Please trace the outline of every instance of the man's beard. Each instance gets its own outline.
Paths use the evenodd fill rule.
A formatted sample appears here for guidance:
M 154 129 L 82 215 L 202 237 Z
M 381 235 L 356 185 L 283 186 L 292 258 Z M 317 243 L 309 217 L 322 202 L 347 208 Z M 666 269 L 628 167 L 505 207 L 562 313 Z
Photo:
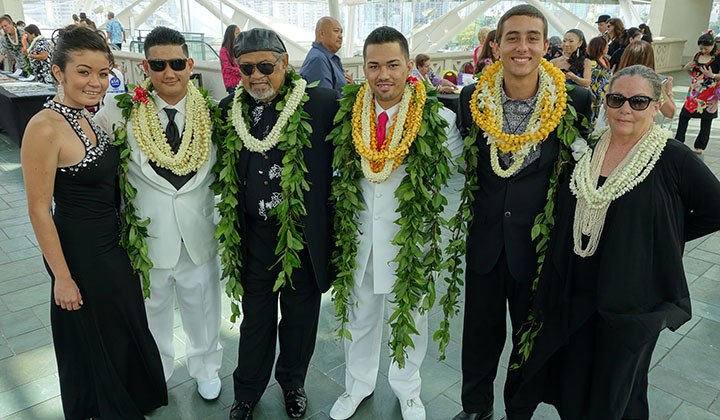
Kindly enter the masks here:
M 264 102 L 268 101 L 272 99 L 276 96 L 277 92 L 271 85 L 270 88 L 265 90 L 261 92 L 256 92 L 249 89 L 247 90 L 251 97 L 260 102 Z

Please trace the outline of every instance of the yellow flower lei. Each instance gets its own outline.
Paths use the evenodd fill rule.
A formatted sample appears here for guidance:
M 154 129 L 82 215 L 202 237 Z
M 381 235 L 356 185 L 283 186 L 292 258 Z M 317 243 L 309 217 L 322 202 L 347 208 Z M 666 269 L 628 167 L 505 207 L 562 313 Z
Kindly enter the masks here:
M 503 177 L 508 177 L 514 174 L 521 166 L 525 156 L 535 147 L 540 144 L 557 128 L 567 109 L 567 94 L 565 82 L 565 75 L 556 67 L 543 58 L 539 65 L 540 85 L 535 108 L 528 123 L 525 133 L 521 134 L 509 134 L 502 131 L 503 119 L 502 96 L 503 75 L 502 62 L 498 61 L 485 68 L 470 100 L 470 110 L 474 121 L 483 132 L 491 148 L 491 165 L 496 174 Z M 509 169 L 502 170 L 498 162 L 498 152 L 514 154 L 514 162 Z
M 381 150 L 377 150 L 377 142 L 375 126 L 375 108 L 373 103 L 374 95 L 370 92 L 367 82 L 360 87 L 353 106 L 352 117 L 352 135 L 355 151 L 361 158 L 361 165 L 363 173 L 368 180 L 375 183 L 380 183 L 387 179 L 391 172 L 401 165 L 416 137 L 419 131 L 427 94 L 424 83 L 407 82 L 400 104 L 400 108 L 389 130 L 388 140 L 384 144 Z M 395 126 L 402 126 L 403 130 L 395 130 Z
M 211 138 L 211 126 L 210 111 L 204 98 L 194 84 L 188 83 L 186 109 L 187 111 L 181 144 L 176 154 L 173 152 L 168 143 L 160 121 L 154 101 L 150 100 L 145 103 L 138 102 L 133 109 L 132 116 L 132 121 L 135 137 L 140 148 L 152 162 L 159 166 L 167 169 L 178 175 L 185 175 L 198 170 L 209 159 Z M 142 86 L 147 89 L 151 83 L 149 79 L 143 82 Z

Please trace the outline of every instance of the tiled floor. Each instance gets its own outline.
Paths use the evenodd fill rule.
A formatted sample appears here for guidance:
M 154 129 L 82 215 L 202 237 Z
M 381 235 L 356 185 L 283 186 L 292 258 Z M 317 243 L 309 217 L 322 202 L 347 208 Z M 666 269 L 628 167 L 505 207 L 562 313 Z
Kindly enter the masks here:
M 28 218 L 17 145 L 0 134 L 0 419 L 62 419 L 57 373 L 49 325 L 49 283 Z M 664 332 L 655 351 L 650 377 L 651 419 L 720 419 L 720 233 L 687 244 L 685 261 L 693 302 L 695 317 L 677 332 Z M 208 404 L 197 395 L 195 382 L 190 380 L 182 357 L 184 336 L 178 320 L 176 331 L 177 368 L 169 383 L 170 404 L 149 416 L 154 419 L 225 419 L 233 398 L 231 375 L 237 355 L 237 327 L 229 324 L 226 303 L 222 328 L 222 344 L 226 350 L 222 372 L 223 390 L 219 399 Z M 310 400 L 307 419 L 324 419 L 336 397 L 343 391 L 344 361 L 342 347 L 334 335 L 335 322 L 328 294 L 324 298 L 316 349 L 306 385 Z M 461 317 L 455 319 L 447 360 L 437 361 L 437 349 L 432 343 L 421 373 L 424 380 L 422 398 L 427 407 L 429 419 L 449 419 L 460 410 L 460 353 L 461 321 Z M 385 373 L 381 373 L 375 395 L 359 409 L 354 419 L 400 419 L 400 408 L 389 387 Z M 255 411 L 255 418 L 273 420 L 286 418 L 279 387 L 273 381 Z M 716 120 L 705 162 L 716 174 L 720 174 L 720 129 Z M 687 76 L 677 74 L 676 95 L 678 100 L 683 97 L 687 87 Z M 557 419 L 554 410 L 544 405 L 535 416 L 539 419 Z M 692 121 L 687 138 L 693 138 L 699 128 L 698 121 Z M 437 326 L 439 315 L 437 311 L 431 313 L 432 325 Z M 498 399 L 495 412 L 502 413 L 502 402 Z M 498 379 L 496 389 L 501 390 L 503 379 Z M 386 373 L 388 362 L 384 361 L 381 371 Z

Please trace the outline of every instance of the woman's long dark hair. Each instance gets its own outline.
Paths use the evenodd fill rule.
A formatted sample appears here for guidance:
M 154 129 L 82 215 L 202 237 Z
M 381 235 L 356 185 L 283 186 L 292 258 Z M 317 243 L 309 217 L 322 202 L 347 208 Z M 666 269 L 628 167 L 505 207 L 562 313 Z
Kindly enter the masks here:
M 571 33 L 577 36 L 580 41 L 580 45 L 576 51 L 568 58 L 568 62 L 570 65 L 568 70 L 581 77 L 583 77 L 584 69 L 584 63 L 587 56 L 586 47 L 587 49 L 587 43 L 584 34 L 581 30 L 577 29 L 569 29 L 566 33 Z
M 477 74 L 481 72 L 484 68 L 486 64 L 486 59 L 490 59 L 491 63 L 495 61 L 495 57 L 493 56 L 492 49 L 490 43 L 492 42 L 496 42 L 496 30 L 491 30 L 487 35 L 475 67 L 475 73 Z
M 222 47 L 227 48 L 231 53 L 233 50 L 233 46 L 235 38 L 235 31 L 239 26 L 232 24 L 226 28 L 223 39 L 222 43 Z

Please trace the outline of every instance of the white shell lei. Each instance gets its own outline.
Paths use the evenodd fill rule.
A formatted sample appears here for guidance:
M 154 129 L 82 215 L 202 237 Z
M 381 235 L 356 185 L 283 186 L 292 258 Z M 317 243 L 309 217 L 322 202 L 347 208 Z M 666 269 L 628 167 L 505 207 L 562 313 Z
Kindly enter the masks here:
M 393 135 L 388 146 L 388 150 L 393 150 L 401 143 L 404 128 L 408 113 L 410 102 L 414 93 L 413 85 L 406 84 L 397 115 L 394 120 L 395 129 L 393 131 Z M 372 135 L 371 130 L 372 106 L 374 106 L 374 96 L 369 86 L 365 90 L 364 96 L 362 99 L 363 103 L 361 117 L 361 126 L 363 143 L 370 148 Z M 369 160 L 361 156 L 361 167 L 365 178 L 374 183 L 380 183 L 386 180 L 393 171 L 394 163 L 394 159 L 387 159 L 382 170 L 376 173 L 372 171 Z
M 487 133 L 483 132 L 490 147 L 490 163 L 494 173 L 503 178 L 507 178 L 513 176 L 521 167 L 525 158 L 538 144 L 527 142 L 519 151 L 512 153 L 513 163 L 509 168 L 503 170 L 499 162 L 498 155 L 499 151 L 497 147 L 498 138 Z M 540 113 L 541 115 L 543 99 L 546 97 L 554 107 L 557 102 L 557 96 L 555 86 L 552 78 L 541 65 L 539 68 L 540 83 L 534 109 L 526 127 L 525 132 L 535 132 L 539 130 L 541 126 Z M 504 118 L 502 102 L 503 78 L 503 70 L 500 69 L 494 81 L 494 92 L 492 95 L 490 89 L 483 89 L 479 95 L 479 102 L 481 107 L 487 107 L 493 110 L 495 115 L 495 123 L 502 128 Z
M 574 252 L 581 257 L 587 257 L 593 255 L 597 249 L 605 222 L 607 211 L 611 202 L 632 190 L 636 186 L 643 182 L 653 169 L 671 135 L 669 130 L 653 125 L 650 131 L 637 142 L 599 188 L 597 186 L 601 168 L 610 143 L 611 132 L 607 127 L 598 130 L 592 135 L 601 137 L 592 154 L 587 153 L 581 158 L 571 176 L 570 190 L 578 198 L 573 225 Z M 582 240 L 584 235 L 589 237 L 587 245 L 583 247 Z
M 230 111 L 231 115 L 231 120 L 237 134 L 242 141 L 245 148 L 252 152 L 264 153 L 275 147 L 279 141 L 283 130 L 287 124 L 290 118 L 295 112 L 303 97 L 307 83 L 304 79 L 298 79 L 293 82 L 294 84 L 292 91 L 286 101 L 285 105 L 272 129 L 264 139 L 260 140 L 250 134 L 247 123 L 244 119 L 242 113 L 242 105 L 239 100 L 241 95 L 244 90 L 242 86 L 238 86 L 234 96 L 233 105 Z
M 157 108 L 152 98 L 148 98 L 147 103 L 137 103 L 132 112 L 132 120 L 134 135 L 139 146 L 148 158 L 158 166 L 169 170 L 178 175 L 185 175 L 198 170 L 209 158 L 211 138 L 211 126 L 210 113 L 205 98 L 193 84 L 189 82 L 187 93 L 185 122 L 182 139 L 178 151 L 174 153 L 169 145 L 160 121 Z M 143 88 L 148 89 L 150 81 L 143 82 Z

